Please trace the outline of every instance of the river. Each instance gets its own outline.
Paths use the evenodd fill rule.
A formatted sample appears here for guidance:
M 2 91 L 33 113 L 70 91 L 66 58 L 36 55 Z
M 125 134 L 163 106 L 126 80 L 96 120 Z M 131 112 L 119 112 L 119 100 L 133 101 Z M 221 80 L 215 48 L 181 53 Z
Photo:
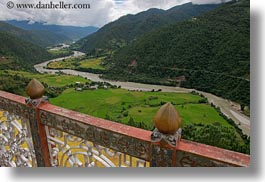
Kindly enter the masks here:
M 107 82 L 113 85 L 120 86 L 124 89 L 135 90 L 150 91 L 154 89 L 156 90 L 160 89 L 164 92 L 188 93 L 194 90 L 195 91 L 202 94 L 207 98 L 210 103 L 212 103 L 220 108 L 222 113 L 228 117 L 234 120 L 238 126 L 242 129 L 243 133 L 249 136 L 250 134 L 250 118 L 240 112 L 240 108 L 239 104 L 230 101 L 206 92 L 198 91 L 194 89 L 189 89 L 177 87 L 164 86 L 160 85 L 154 85 L 146 84 L 131 82 L 113 81 L 100 78 L 99 74 L 88 73 L 69 69 L 60 70 L 48 69 L 46 68 L 49 63 L 52 62 L 75 57 L 75 58 L 84 56 L 85 54 L 81 52 L 75 51 L 73 55 L 61 58 L 51 60 L 35 65 L 34 67 L 39 73 L 43 73 L 54 74 L 59 71 L 60 71 L 66 74 L 80 76 L 91 80 L 97 82 Z

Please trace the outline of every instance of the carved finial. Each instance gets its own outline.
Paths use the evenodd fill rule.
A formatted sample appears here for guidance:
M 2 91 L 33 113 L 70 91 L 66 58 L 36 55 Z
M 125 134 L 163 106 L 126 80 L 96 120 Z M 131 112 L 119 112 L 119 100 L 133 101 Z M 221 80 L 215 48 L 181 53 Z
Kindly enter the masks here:
M 170 134 L 174 135 L 176 132 L 181 126 L 181 120 L 180 116 L 174 107 L 171 103 L 168 103 L 164 105 L 159 109 L 154 118 L 154 123 L 159 132 L 165 134 Z
M 42 98 L 43 94 L 44 94 L 45 90 L 44 86 L 37 80 L 36 79 L 32 79 L 29 83 L 26 88 L 26 93 L 30 98 L 31 99 L 38 99 Z

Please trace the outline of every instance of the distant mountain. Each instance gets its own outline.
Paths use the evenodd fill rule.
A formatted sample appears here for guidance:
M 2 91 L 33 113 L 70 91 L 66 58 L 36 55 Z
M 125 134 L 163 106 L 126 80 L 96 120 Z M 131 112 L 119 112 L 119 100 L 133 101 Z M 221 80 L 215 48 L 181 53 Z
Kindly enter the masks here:
M 65 36 L 53 33 L 49 31 L 43 30 L 25 30 L 9 24 L 5 22 L 1 22 L 0 20 L 0 31 L 8 33 L 16 37 L 32 43 L 40 46 L 45 47 L 56 45 L 60 43 L 68 42 L 72 42 L 70 41 L 72 40 Z
M 42 62 L 46 60 L 51 59 L 52 56 L 46 51 L 47 50 L 36 45 L 18 38 L 17 37 L 5 32 L 0 31 L 0 69 L 22 69 L 29 70 L 33 68 L 31 67 L 35 64 Z
M 106 62 L 108 65 L 109 69 L 105 77 L 113 79 L 152 83 L 169 84 L 181 83 L 183 87 L 193 88 L 213 93 L 215 94 L 249 106 L 250 102 L 250 7 L 250 0 L 239 0 L 227 3 L 201 16 L 160 29 L 140 38 L 129 45 L 115 52 L 112 58 Z
M 7 21 L 7 23 L 26 30 L 31 30 L 48 31 L 56 34 L 62 36 L 64 36 L 73 41 L 74 41 L 78 40 L 95 32 L 99 29 L 98 28 L 93 26 L 81 27 L 71 26 L 51 25 L 46 24 L 41 22 L 19 21 L 13 20 L 9 20 L 11 21 Z
M 213 9 L 219 5 L 193 5 L 191 2 L 186 4 L 174 7 L 166 11 L 159 9 L 150 9 L 144 12 L 134 15 L 126 15 L 115 21 L 106 25 L 100 29 L 95 33 L 84 38 L 77 42 L 72 48 L 78 49 L 85 52 L 89 54 L 93 54 L 98 53 L 100 54 L 115 50 L 126 45 L 130 42 L 157 28 L 185 20 L 190 19 L 195 16 L 199 15 Z

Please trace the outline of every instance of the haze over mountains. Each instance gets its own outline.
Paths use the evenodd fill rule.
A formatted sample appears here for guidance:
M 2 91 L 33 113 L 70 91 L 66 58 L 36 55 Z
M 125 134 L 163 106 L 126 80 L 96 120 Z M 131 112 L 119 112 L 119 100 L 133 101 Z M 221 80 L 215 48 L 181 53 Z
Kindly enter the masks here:
M 130 42 L 149 32 L 161 27 L 179 22 L 180 21 L 186 20 L 203 13 L 211 10 L 219 6 L 215 4 L 207 5 L 195 5 L 191 3 L 187 3 L 182 5 L 176 6 L 168 10 L 154 9 L 150 9 L 135 15 L 128 15 L 124 16 L 117 20 L 106 25 L 100 29 L 95 33 L 84 38 L 78 41 L 73 47 L 74 48 L 85 52 L 89 54 L 100 54 L 115 50 L 126 45 Z
M 52 32 L 53 33 L 59 36 L 63 36 L 73 41 L 74 41 L 78 40 L 95 32 L 99 29 L 98 28 L 93 26 L 82 27 L 72 26 L 52 25 L 48 25 L 44 23 L 40 22 L 22 21 L 11 20 L 6 22 L 8 23 L 15 26 L 25 30 L 44 31 Z

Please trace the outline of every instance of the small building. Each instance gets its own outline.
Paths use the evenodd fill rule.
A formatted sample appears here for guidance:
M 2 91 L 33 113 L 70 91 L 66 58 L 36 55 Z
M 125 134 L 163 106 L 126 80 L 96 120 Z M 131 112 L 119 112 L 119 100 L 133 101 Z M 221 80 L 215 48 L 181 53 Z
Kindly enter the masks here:
M 97 90 L 99 86 L 100 85 L 93 85 L 95 86 L 90 86 L 90 90 L 91 89 Z

